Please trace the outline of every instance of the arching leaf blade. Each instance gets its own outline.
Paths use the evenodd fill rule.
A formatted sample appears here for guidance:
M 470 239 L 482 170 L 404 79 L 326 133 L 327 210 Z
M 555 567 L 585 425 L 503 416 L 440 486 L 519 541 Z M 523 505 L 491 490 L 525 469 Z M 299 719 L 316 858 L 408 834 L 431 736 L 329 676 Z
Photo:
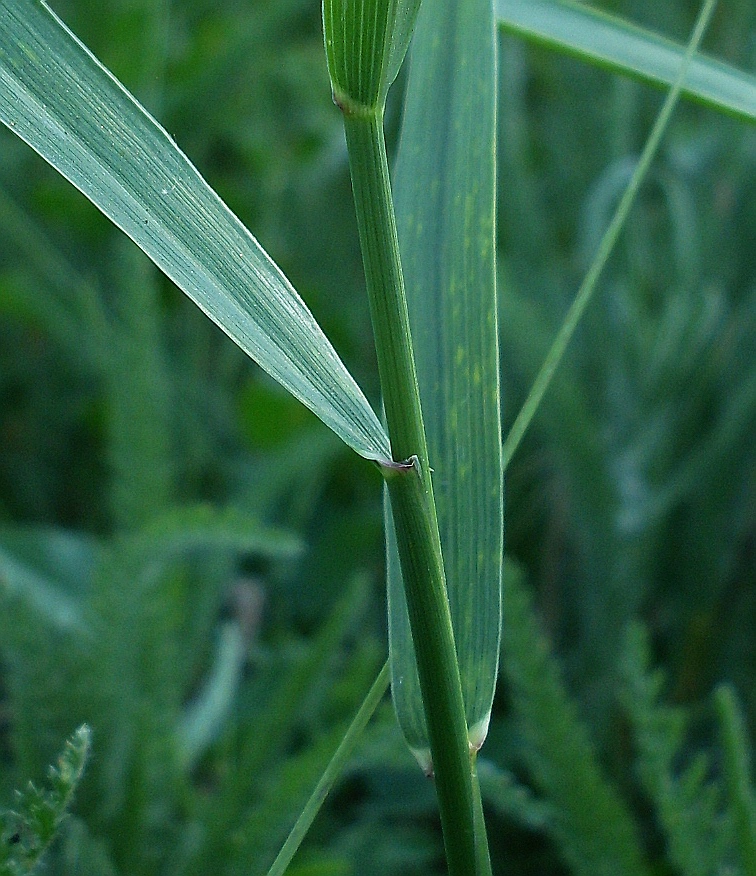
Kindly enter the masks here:
M 44 4 L 30 0 L 0 0 L 0 120 L 29 144 L 129 236 L 234 341 L 357 452 L 368 459 L 389 459 L 389 444 L 384 428 L 301 298 L 251 234 L 218 197 L 168 135 Z
M 685 53 L 685 47 L 616 16 L 567 0 L 497 0 L 498 24 L 502 30 L 583 60 L 664 88 L 672 86 Z M 710 57 L 698 55 L 693 60 L 682 90 L 682 95 L 744 120 L 756 122 L 756 77 Z

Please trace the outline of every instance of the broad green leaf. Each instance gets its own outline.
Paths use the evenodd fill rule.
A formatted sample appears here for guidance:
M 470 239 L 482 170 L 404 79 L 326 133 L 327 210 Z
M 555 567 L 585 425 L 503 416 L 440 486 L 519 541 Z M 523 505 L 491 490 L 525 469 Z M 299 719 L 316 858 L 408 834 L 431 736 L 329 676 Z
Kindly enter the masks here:
M 327 62 L 335 99 L 343 109 L 373 109 L 383 104 L 388 89 L 395 79 L 406 53 L 421 0 L 323 0 L 323 21 Z
M 485 738 L 496 679 L 501 621 L 501 578 L 503 539 L 503 499 L 494 246 L 496 49 L 493 10 L 490 0 L 425 0 L 419 15 L 412 49 L 409 81 L 394 188 L 401 253 L 438 516 L 451 611 L 471 743 L 477 748 Z M 406 738 L 421 760 L 428 743 L 403 593 L 389 526 L 389 609 L 393 696 Z
M 377 460 L 389 458 L 389 441 L 377 417 L 300 297 L 250 233 L 215 194 L 169 136 L 45 5 L 35 0 L 0 0 L 0 120 L 29 144 L 125 232 L 234 341 L 363 457 Z
M 578 3 L 555 0 L 495 0 L 499 26 L 504 30 L 619 73 L 627 74 L 660 87 L 670 86 L 674 81 L 685 53 L 685 47 L 624 20 Z M 682 91 L 683 95 L 745 120 L 756 121 L 756 77 L 714 59 L 699 55 L 693 60 Z

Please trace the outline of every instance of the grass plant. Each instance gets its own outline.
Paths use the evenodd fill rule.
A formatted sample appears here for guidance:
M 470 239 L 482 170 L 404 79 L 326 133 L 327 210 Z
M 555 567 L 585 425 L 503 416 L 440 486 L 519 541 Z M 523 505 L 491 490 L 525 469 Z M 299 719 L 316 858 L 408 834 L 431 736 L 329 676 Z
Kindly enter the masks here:
M 753 367 L 753 148 L 756 78 L 743 70 L 756 21 L 744 0 L 712 24 L 713 58 L 697 51 L 715 4 L 706 0 L 695 21 L 682 1 L 660 11 L 633 0 L 609 12 L 557 0 L 324 0 L 322 11 L 304 0 L 213 8 L 115 0 L 106 25 L 80 0 L 53 11 L 37 0 L 0 0 L 0 225 L 0 645 L 3 662 L 3 873 L 33 872 L 43 852 L 51 873 L 103 874 L 520 873 L 754 872 L 754 812 L 748 726 L 755 727 L 752 559 L 756 382 Z M 49 793 L 36 791 L 39 773 L 80 725 L 91 727 L 93 756 L 82 777 L 90 730 L 80 730 L 65 750 Z M 374 585 L 388 578 L 388 663 Z M 124 238 L 20 143 L 20 139 L 126 234 Z M 504 554 L 503 469 L 509 479 L 507 561 Z M 669 89 L 658 114 L 645 86 Z M 670 121 L 680 96 L 701 104 Z M 233 344 L 175 293 L 178 286 Z M 394 716 L 381 701 L 391 678 Z M 714 690 L 721 739 L 711 733 Z

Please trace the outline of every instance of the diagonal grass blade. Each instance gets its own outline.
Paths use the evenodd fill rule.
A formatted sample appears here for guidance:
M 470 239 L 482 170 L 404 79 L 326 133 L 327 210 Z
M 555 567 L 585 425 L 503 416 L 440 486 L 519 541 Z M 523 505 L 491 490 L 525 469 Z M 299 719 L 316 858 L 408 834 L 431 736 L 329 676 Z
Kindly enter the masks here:
M 496 8 L 499 26 L 503 30 L 616 72 L 627 74 L 659 87 L 670 87 L 674 82 L 687 48 L 618 17 L 576 2 L 548 0 L 497 0 Z M 756 122 L 756 77 L 707 56 L 697 56 L 692 62 L 681 94 L 746 121 Z
M 0 0 L 0 120 L 29 144 L 129 236 L 234 341 L 364 458 L 388 460 L 390 453 L 386 431 L 302 300 L 261 246 L 218 197 L 168 135 L 44 4 L 33 0 Z

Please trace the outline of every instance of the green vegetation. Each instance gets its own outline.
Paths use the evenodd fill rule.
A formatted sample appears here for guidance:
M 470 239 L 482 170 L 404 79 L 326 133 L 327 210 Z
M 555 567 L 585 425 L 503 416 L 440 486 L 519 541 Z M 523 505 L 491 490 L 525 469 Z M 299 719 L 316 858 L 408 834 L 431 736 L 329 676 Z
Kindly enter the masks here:
M 746 0 L 721 5 L 683 82 L 676 82 L 699 10 L 688 3 L 623 0 L 595 9 L 547 0 L 422 0 L 408 68 L 400 66 L 419 4 L 411 0 L 327 0 L 323 10 L 312 0 L 166 4 L 138 0 L 60 0 L 54 11 L 161 123 L 159 128 L 44 6 L 33 0 L 0 0 L 0 132 L 0 788 L 2 872 L 97 876 L 240 874 L 755 874 L 756 824 L 751 752 L 756 721 L 756 453 L 756 278 L 756 148 L 755 8 Z M 613 218 L 627 190 L 636 197 L 613 248 Z M 71 181 L 150 256 L 162 273 L 62 177 Z M 502 468 L 507 465 L 506 563 L 502 565 Z M 236 341 L 223 336 L 165 275 Z M 392 676 L 394 708 L 382 700 Z
M 17 792 L 13 810 L 5 810 L 0 813 L 2 825 L 0 852 L 0 872 L 6 876 L 19 876 L 33 871 L 54 838 L 71 804 L 76 787 L 81 779 L 90 743 L 90 730 L 84 724 L 67 743 L 56 767 L 50 767 L 48 776 L 49 790 L 38 789 L 30 781 L 23 791 Z

